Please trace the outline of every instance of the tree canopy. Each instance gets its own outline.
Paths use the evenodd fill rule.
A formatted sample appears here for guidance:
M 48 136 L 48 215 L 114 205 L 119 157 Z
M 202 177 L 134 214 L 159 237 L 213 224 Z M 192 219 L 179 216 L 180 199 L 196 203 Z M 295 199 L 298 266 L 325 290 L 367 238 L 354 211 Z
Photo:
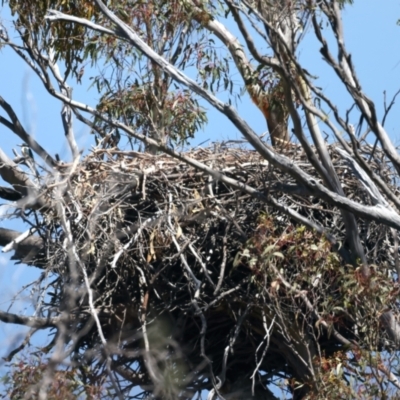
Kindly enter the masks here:
M 11 156 L 0 150 L 0 176 L 7 185 L 0 187 L 4 220 L 17 219 L 28 228 L 24 231 L 0 228 L 0 242 L 4 252 L 14 251 L 13 259 L 41 272 L 31 286 L 36 298 L 31 316 L 0 310 L 0 321 L 31 328 L 24 341 L 5 356 L 10 365 L 3 392 L 10 398 L 65 398 L 242 399 L 334 399 L 398 398 L 400 391 L 398 367 L 399 323 L 399 247 L 400 211 L 399 190 L 400 154 L 383 126 L 398 94 L 385 107 L 383 118 L 378 115 L 376 104 L 364 93 L 343 34 L 342 10 L 354 2 L 342 0 L 272 0 L 74 1 L 2 0 L 14 16 L 11 24 L 1 23 L 0 46 L 11 48 L 35 73 L 50 97 L 61 104 L 61 118 L 71 157 L 62 160 L 29 132 L 14 108 L 0 92 L 0 124 L 18 136 L 34 153 L 22 149 Z M 345 111 L 319 88 L 315 71 L 306 70 L 298 48 L 308 35 L 318 41 L 321 56 L 353 102 Z M 208 110 L 215 109 L 239 131 L 244 140 L 216 142 L 210 147 L 189 148 L 192 139 L 208 125 Z M 240 114 L 236 106 L 246 95 L 265 119 L 268 136 L 252 130 L 252 116 Z M 91 131 L 95 143 L 89 154 L 84 157 L 75 137 L 77 120 Z M 73 96 L 78 84 L 97 92 L 94 107 Z M 50 333 L 44 347 L 33 349 L 29 340 L 41 330 Z

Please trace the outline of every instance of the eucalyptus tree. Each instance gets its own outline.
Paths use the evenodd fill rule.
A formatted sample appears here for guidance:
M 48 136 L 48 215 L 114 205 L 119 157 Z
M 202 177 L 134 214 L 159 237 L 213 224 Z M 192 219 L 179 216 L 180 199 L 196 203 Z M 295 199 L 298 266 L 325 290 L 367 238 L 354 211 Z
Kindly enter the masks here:
M 207 389 L 209 398 L 276 398 L 277 386 L 295 398 L 355 398 L 363 395 L 396 397 L 400 384 L 393 367 L 399 341 L 397 292 L 400 267 L 398 256 L 399 203 L 397 190 L 400 156 L 384 127 L 384 120 L 395 99 L 387 106 L 381 122 L 374 103 L 363 90 L 345 42 L 341 11 L 351 1 L 335 0 L 260 1 L 242 0 L 107 1 L 13 1 L 6 2 L 14 15 L 12 27 L 2 26 L 1 45 L 10 47 L 34 71 L 51 97 L 62 103 L 61 117 L 73 160 L 68 164 L 55 158 L 28 133 L 11 105 L 0 97 L 0 105 L 7 117 L 0 116 L 0 122 L 24 141 L 42 162 L 43 176 L 33 179 L 15 163 L 27 163 L 23 156 L 13 160 L 0 151 L 2 179 L 12 186 L 1 188 L 0 197 L 9 201 L 15 215 L 33 226 L 25 233 L 1 229 L 0 240 L 6 251 L 15 250 L 15 258 L 44 270 L 44 277 L 59 260 L 54 251 L 55 242 L 64 252 L 63 267 L 56 272 L 59 293 L 53 294 L 48 285 L 40 295 L 57 298 L 57 307 L 39 306 L 40 316 L 26 317 L 2 311 L 0 320 L 29 326 L 35 331 L 52 327 L 56 332 L 46 351 L 51 353 L 47 371 L 29 383 L 42 398 L 56 395 L 51 383 L 65 359 L 71 361 L 72 378 L 60 377 L 72 394 L 80 392 L 73 377 L 82 376 L 98 390 L 93 396 L 104 396 L 103 383 L 114 397 L 192 398 Z M 117 208 L 128 194 L 119 187 L 144 188 L 151 170 L 131 172 L 121 154 L 155 160 L 165 154 L 207 177 L 208 192 L 195 198 L 193 204 L 216 196 L 211 186 L 215 183 L 257 201 L 258 212 L 245 232 L 230 215 L 221 199 L 201 212 L 202 218 L 215 218 L 216 209 L 243 235 L 235 257 L 227 258 L 226 232 L 217 248 L 222 271 L 228 263 L 232 276 L 220 271 L 217 285 L 207 271 L 219 269 L 198 249 L 182 227 L 174 228 L 174 222 L 188 210 L 188 204 L 173 208 L 170 188 L 161 194 L 166 211 L 157 203 L 140 203 L 149 219 L 143 220 L 138 210 L 131 211 L 124 226 L 99 224 L 105 209 L 102 205 L 88 215 L 77 204 L 79 181 L 74 178 L 84 163 L 75 139 L 73 116 L 91 129 L 96 141 L 99 170 L 108 168 L 101 157 L 113 154 L 110 176 L 119 176 L 113 195 L 108 181 L 87 180 L 109 210 Z M 237 129 L 274 178 L 245 179 L 188 152 L 177 151 L 207 124 L 207 108 L 215 109 Z M 132 256 L 140 305 L 134 314 L 120 298 L 105 309 L 112 294 L 100 291 L 100 272 L 112 275 L 130 247 L 144 231 L 148 231 L 149 256 Z M 343 111 L 318 87 L 314 72 L 306 70 L 297 50 L 307 35 L 313 35 L 320 45 L 320 53 L 354 103 L 351 109 Z M 147 322 L 167 314 L 184 325 L 172 312 L 177 309 L 198 323 L 199 340 L 186 337 L 179 345 L 174 338 L 162 349 L 153 344 L 161 339 L 148 340 Z M 177 260 L 188 281 L 189 303 L 171 305 L 156 289 L 157 278 Z M 270 142 L 251 129 L 249 118 L 234 108 L 245 92 L 265 118 Z M 177 254 L 164 256 L 157 270 L 150 263 L 156 258 L 154 225 L 163 223 Z M 241 287 L 236 301 L 229 330 L 208 314 Z M 111 251 L 106 242 L 96 241 L 96 234 L 111 229 L 121 248 L 115 250 L 109 263 L 93 260 L 103 247 Z M 74 97 L 73 86 L 86 83 L 88 74 L 100 100 L 92 107 Z M 110 328 L 131 317 L 129 335 L 121 326 L 118 341 L 110 341 Z M 209 328 L 228 332 L 223 345 L 213 343 Z M 19 369 L 13 372 L 12 394 L 24 386 Z M 243 361 L 234 353 L 246 350 L 250 341 L 255 355 Z M 246 264 L 249 277 L 237 282 L 232 277 Z M 262 213 L 259 203 L 267 206 L 280 233 Z M 166 357 L 162 361 L 150 351 L 150 342 Z M 187 260 L 189 250 L 201 274 L 201 278 Z M 322 133 L 326 129 L 337 145 L 329 146 Z M 168 285 L 175 290 L 182 283 L 169 277 Z M 86 163 L 85 177 L 98 169 Z M 129 348 L 132 336 L 141 352 Z M 355 114 L 359 124 L 354 128 L 349 118 Z M 388 246 L 385 259 L 377 245 Z M 375 146 L 366 145 L 366 136 L 375 140 Z M 133 387 L 141 387 L 143 394 L 132 393 Z M 105 300 L 100 311 L 96 305 L 99 298 Z M 121 273 L 117 282 L 130 278 Z M 310 276 L 299 284 L 299 276 Z M 370 266 L 379 261 L 381 269 Z M 311 262 L 308 251 L 315 251 Z M 149 266 L 144 273 L 141 262 Z M 293 240 L 297 253 L 289 245 Z

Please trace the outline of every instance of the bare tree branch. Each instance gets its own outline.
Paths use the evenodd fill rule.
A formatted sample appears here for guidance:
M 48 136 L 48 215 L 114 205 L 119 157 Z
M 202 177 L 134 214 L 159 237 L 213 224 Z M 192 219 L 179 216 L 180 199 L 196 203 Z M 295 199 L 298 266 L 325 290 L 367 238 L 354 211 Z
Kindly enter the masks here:
M 31 317 L 27 317 L 15 314 L 0 311 L 0 320 L 7 323 L 11 323 L 25 326 L 38 329 L 56 328 L 60 321 L 60 317 L 47 318 Z
M 50 166 L 53 167 L 57 165 L 54 159 L 38 144 L 36 140 L 31 137 L 25 130 L 19 120 L 17 116 L 11 106 L 0 96 L 0 106 L 6 111 L 10 118 L 13 123 L 9 122 L 6 126 L 9 128 L 17 135 L 36 153 Z M 4 119 L 0 119 L 0 122 L 4 123 Z

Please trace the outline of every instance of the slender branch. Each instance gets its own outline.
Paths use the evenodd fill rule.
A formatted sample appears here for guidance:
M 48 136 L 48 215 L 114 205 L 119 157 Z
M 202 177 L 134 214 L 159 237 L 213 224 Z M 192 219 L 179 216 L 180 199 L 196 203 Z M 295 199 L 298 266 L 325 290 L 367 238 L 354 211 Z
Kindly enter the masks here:
M 50 166 L 53 167 L 57 165 L 56 161 L 52 158 L 42 146 L 30 135 L 26 132 L 19 120 L 12 107 L 0 96 L 0 106 L 5 110 L 12 121 L 12 124 L 8 122 L 7 126 L 18 136 L 36 153 Z
M 122 395 L 120 391 L 113 375 L 111 372 L 111 357 L 107 348 L 107 341 L 104 335 L 101 323 L 99 319 L 98 313 L 94 305 L 93 292 L 90 286 L 89 278 L 84 264 L 79 256 L 70 227 L 70 223 L 66 217 L 64 208 L 58 203 L 58 213 L 60 217 L 62 225 L 66 235 L 68 251 L 70 255 L 71 262 L 79 266 L 84 278 L 84 281 L 87 292 L 90 312 L 96 324 L 98 334 L 100 338 L 106 358 L 109 377 L 117 394 L 119 399 L 122 400 Z
M 61 114 L 65 135 L 67 139 L 74 160 L 79 157 L 79 150 L 75 138 L 73 130 L 72 110 L 68 103 L 64 103 Z M 72 97 L 72 90 L 66 83 L 64 79 L 62 79 L 58 66 L 55 60 L 54 54 L 54 50 L 52 48 L 49 53 L 49 67 L 53 73 L 53 75 L 56 79 L 59 85 L 60 91 L 67 97 L 71 99 Z
M 255 45 L 254 41 L 252 37 L 248 31 L 241 17 L 237 6 L 230 0 L 224 0 L 228 6 L 236 23 L 237 24 L 242 35 L 252 56 L 262 65 L 270 66 L 275 65 L 275 63 L 272 58 L 263 56 L 259 53 Z M 209 27 L 212 28 L 212 26 Z
M 32 182 L 24 172 L 20 170 L 18 166 L 0 149 L 0 175 L 4 181 L 12 185 L 15 190 L 21 194 L 26 197 L 31 197 L 30 200 L 36 198 L 37 193 L 37 189 L 36 185 Z
M 5 246 L 3 247 L 2 252 L 4 253 L 8 252 L 12 250 L 22 242 L 32 235 L 32 234 L 36 232 L 38 230 L 34 227 L 32 227 L 18 236 Z
M 339 48 L 339 59 L 337 63 L 329 51 L 328 44 L 323 37 L 317 20 L 314 14 L 313 21 L 314 30 L 318 39 L 322 45 L 320 52 L 324 57 L 326 61 L 334 70 L 345 86 L 348 91 L 355 101 L 363 114 L 368 124 L 379 140 L 383 149 L 400 175 L 400 156 L 395 148 L 386 131 L 377 119 L 375 105 L 362 91 L 351 63 L 351 58 L 347 52 L 344 43 L 344 39 L 340 13 L 337 2 L 333 2 L 333 5 L 328 7 L 327 2 L 321 2 L 321 9 L 327 16 L 329 20 Z

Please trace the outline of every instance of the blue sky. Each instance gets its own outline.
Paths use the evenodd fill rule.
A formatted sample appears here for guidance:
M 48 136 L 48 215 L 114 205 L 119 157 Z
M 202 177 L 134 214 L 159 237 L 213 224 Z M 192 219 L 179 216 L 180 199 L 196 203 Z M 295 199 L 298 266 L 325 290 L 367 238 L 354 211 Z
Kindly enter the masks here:
M 400 17 L 400 1 L 355 0 L 355 4 L 343 11 L 346 44 L 348 50 L 352 55 L 358 76 L 365 93 L 376 102 L 379 117 L 383 116 L 383 91 L 387 91 L 388 100 L 400 87 L 400 27 L 395 24 Z M 69 160 L 69 152 L 65 144 L 60 116 L 61 104 L 50 97 L 32 71 L 10 50 L 6 48 L 0 52 L 0 95 L 12 105 L 27 129 L 51 154 L 59 153 L 63 159 Z M 351 103 L 332 71 L 325 65 L 318 51 L 319 47 L 315 40 L 307 38 L 299 48 L 300 55 L 305 67 L 311 74 L 319 77 L 315 83 L 342 109 L 346 109 Z M 31 281 L 37 272 L 25 266 L 15 266 L 6 255 L 0 254 L 0 309 L 6 310 L 21 284 Z M 208 127 L 199 133 L 193 143 L 195 145 L 208 139 L 212 141 L 241 138 L 235 128 L 222 115 L 215 111 L 210 111 Z M 259 135 L 266 130 L 266 125 L 263 117 L 245 95 L 238 106 L 240 113 Z M 399 128 L 400 98 L 392 110 L 386 126 L 389 135 L 396 144 L 400 142 Z M 0 126 L 1 148 L 12 158 L 11 149 L 21 142 L 17 137 L 4 126 Z M 87 91 L 87 82 L 74 88 L 73 98 L 93 105 L 98 95 L 94 90 Z M 0 342 L 3 346 L 0 352 L 0 357 L 4 356 L 15 332 L 21 330 L 0 323 Z M 75 132 L 80 148 L 88 151 L 93 141 L 88 128 L 77 124 Z M 16 303 L 12 310 L 24 313 L 29 299 Z M 13 221 L 2 221 L 1 226 L 16 229 L 22 228 Z M 8 11 L 5 6 L 1 11 L 1 18 L 6 21 L 11 19 Z M 357 117 L 353 123 L 357 123 Z

